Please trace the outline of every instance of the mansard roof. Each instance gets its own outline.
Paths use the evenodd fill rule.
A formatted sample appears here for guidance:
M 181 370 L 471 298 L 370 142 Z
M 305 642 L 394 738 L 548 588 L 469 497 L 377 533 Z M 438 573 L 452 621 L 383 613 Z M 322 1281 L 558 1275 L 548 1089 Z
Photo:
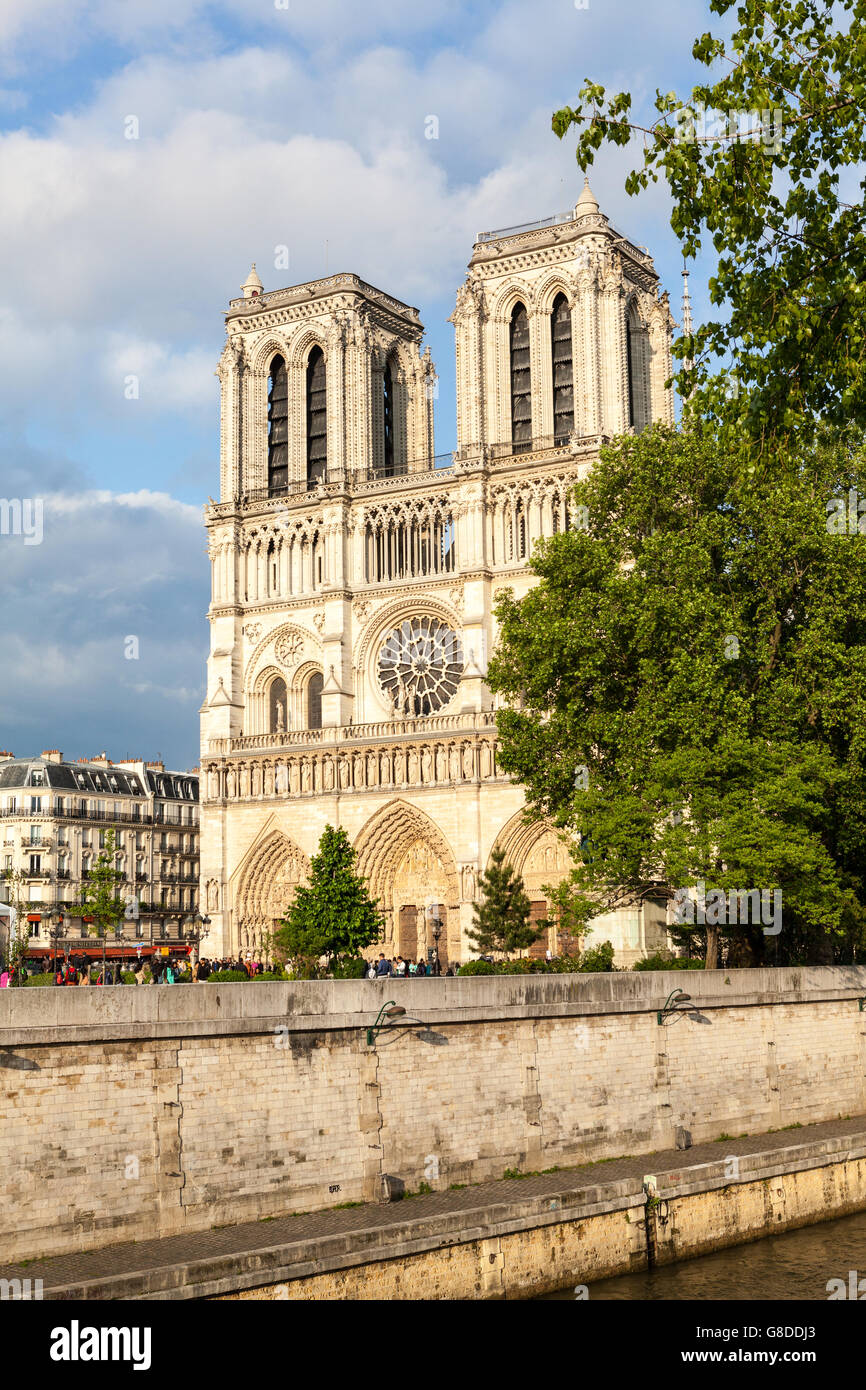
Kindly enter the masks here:
M 150 794 L 164 800 L 198 801 L 198 774 L 146 771 L 146 786 L 137 773 L 117 766 L 98 767 L 78 762 L 59 762 L 38 758 L 8 759 L 0 764 L 0 790 L 20 788 L 31 790 L 45 789 L 111 796 L 144 796 Z

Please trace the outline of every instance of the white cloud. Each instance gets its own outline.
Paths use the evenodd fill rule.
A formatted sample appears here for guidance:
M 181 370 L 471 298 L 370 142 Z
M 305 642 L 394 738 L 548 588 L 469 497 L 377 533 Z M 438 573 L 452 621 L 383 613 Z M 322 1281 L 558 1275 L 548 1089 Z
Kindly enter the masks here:
M 203 693 L 209 570 L 200 509 L 153 491 L 118 494 L 98 490 L 52 495 L 45 497 L 44 536 L 41 546 L 25 546 L 21 537 L 0 536 L 0 565 L 16 603 L 0 608 L 0 637 L 4 678 L 0 683 L 0 742 L 22 755 L 48 746 L 84 754 L 106 745 L 117 758 L 130 752 L 163 753 L 181 767 L 197 762 L 198 712 Z M 138 637 L 139 658 L 128 661 L 126 637 Z M 84 735 L 92 746 L 81 747 Z

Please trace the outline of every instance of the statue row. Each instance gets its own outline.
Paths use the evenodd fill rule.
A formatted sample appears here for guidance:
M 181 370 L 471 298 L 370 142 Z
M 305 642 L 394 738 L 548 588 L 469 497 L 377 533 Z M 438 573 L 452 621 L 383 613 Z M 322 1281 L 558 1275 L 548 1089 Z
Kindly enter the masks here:
M 502 774 L 497 766 L 495 744 L 491 739 L 476 743 L 464 741 L 364 751 L 360 750 L 276 760 L 247 760 L 224 767 L 212 764 L 207 771 L 207 798 L 214 800 L 280 795 L 299 795 L 363 788 L 441 784 L 492 778 Z

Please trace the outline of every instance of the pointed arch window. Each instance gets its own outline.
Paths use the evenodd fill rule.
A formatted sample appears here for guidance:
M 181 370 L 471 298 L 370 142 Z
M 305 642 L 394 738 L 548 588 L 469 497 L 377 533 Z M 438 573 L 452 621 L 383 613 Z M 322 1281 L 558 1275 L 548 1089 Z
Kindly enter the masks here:
M 285 732 L 287 725 L 287 690 L 285 681 L 280 677 L 276 677 L 271 683 L 269 690 L 269 732 L 274 733 L 280 733 Z
M 322 703 L 323 675 L 317 672 L 313 674 L 309 681 L 307 689 L 307 728 L 312 729 L 322 729 Z
M 531 402 L 530 349 L 528 313 L 523 303 L 518 303 L 512 312 L 510 331 L 512 446 L 514 453 L 525 451 L 531 447 L 532 435 Z
M 324 354 L 321 348 L 317 346 L 311 350 L 307 367 L 307 485 L 313 485 L 326 480 L 327 460 L 326 368 Z
M 635 401 L 633 352 L 631 314 L 627 311 L 626 318 L 626 352 L 627 374 L 628 406 L 628 426 L 633 427 L 635 423 Z
M 276 355 L 270 364 L 268 387 L 268 484 L 269 496 L 287 491 L 288 481 L 288 390 L 286 365 L 282 356 Z
M 565 294 L 559 293 L 554 301 L 551 319 L 553 382 L 553 412 L 554 440 L 556 445 L 565 444 L 574 427 L 573 356 L 571 313 Z
M 391 365 L 389 361 L 385 364 L 383 375 L 383 471 L 386 476 L 393 476 L 394 470 L 394 386 Z

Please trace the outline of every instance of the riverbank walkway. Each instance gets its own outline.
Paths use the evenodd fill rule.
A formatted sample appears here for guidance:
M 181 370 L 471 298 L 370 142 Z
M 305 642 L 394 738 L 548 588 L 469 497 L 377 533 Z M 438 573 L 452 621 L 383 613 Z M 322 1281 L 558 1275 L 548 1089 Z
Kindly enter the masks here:
M 564 1221 L 576 1220 L 640 1200 L 646 1175 L 656 1176 L 658 1195 L 719 1185 L 720 1179 L 749 1181 L 777 1172 L 816 1167 L 866 1152 L 866 1116 L 698 1144 L 688 1148 L 603 1160 L 579 1166 L 404 1197 L 397 1201 L 348 1206 L 284 1216 L 0 1266 L 0 1279 L 41 1280 L 43 1300 L 182 1300 L 224 1296 L 281 1282 Z

